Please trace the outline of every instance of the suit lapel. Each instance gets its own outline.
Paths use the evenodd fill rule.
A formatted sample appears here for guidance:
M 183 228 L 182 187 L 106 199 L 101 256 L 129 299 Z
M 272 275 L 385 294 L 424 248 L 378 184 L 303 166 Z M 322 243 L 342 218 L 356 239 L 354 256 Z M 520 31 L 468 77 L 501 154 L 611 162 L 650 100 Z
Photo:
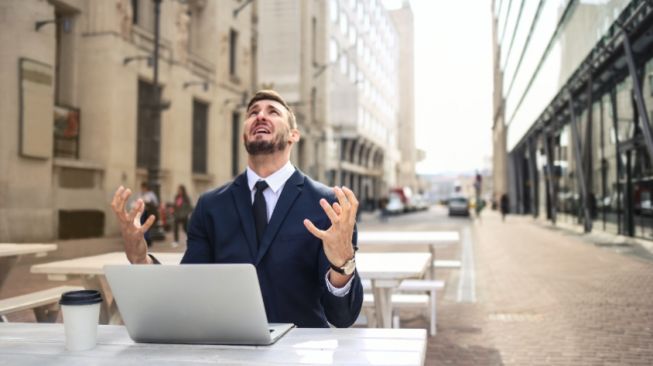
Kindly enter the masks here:
M 271 218 L 264 232 L 263 238 L 258 253 L 257 258 L 255 263 L 258 264 L 266 253 L 286 217 L 288 212 L 301 192 L 303 187 L 305 176 L 297 169 L 286 182 L 272 214 Z
M 256 258 L 257 250 L 257 245 L 255 225 L 254 223 L 251 196 L 251 192 L 247 183 L 247 178 L 245 172 L 244 174 L 239 175 L 234 182 L 234 189 L 232 192 L 237 210 L 240 217 L 243 229 L 249 249 L 251 258 Z

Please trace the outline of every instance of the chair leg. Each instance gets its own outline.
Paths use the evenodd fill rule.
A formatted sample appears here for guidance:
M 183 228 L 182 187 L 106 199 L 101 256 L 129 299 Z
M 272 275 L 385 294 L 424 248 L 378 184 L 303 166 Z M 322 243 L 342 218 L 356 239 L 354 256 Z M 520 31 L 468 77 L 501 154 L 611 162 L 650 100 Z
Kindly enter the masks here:
M 392 321 L 392 328 L 399 329 L 400 327 L 400 320 L 398 312 L 397 312 L 393 314 Z
M 367 319 L 367 327 L 370 328 L 376 328 L 377 326 L 376 321 L 376 317 L 374 313 L 374 310 L 371 308 L 365 307 L 367 308 L 364 308 L 365 315 Z
M 430 324 L 430 335 L 435 337 L 436 333 L 436 290 L 434 289 L 430 291 Z

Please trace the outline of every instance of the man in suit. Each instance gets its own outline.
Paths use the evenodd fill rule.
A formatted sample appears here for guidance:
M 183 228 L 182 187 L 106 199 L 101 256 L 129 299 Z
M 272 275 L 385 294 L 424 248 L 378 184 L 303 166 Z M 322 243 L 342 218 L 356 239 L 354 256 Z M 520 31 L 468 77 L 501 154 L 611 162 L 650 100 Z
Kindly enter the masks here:
M 202 195 L 189 222 L 187 248 L 181 263 L 252 263 L 256 268 L 269 322 L 295 323 L 299 327 L 327 327 L 329 323 L 338 327 L 350 327 L 360 313 L 363 297 L 361 281 L 355 269 L 356 232 L 355 221 L 359 202 L 352 191 L 345 187 L 329 188 L 304 175 L 290 163 L 291 147 L 301 139 L 293 112 L 280 95 L 270 89 L 256 92 L 248 104 L 243 137 L 248 156 L 248 168 L 232 182 Z M 125 204 L 132 191 L 121 186 L 113 196 L 112 207 L 120 224 L 127 257 L 131 263 L 150 264 L 157 260 L 148 254 L 143 235 L 155 221 L 151 215 L 141 226 L 139 218 L 143 211 L 143 202 L 139 200 L 131 211 L 125 212 Z

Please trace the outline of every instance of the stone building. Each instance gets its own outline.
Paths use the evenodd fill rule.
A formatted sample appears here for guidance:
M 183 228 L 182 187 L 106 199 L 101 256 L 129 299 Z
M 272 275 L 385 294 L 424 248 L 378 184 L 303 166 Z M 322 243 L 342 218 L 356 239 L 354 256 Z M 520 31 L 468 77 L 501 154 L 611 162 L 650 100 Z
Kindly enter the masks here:
M 158 160 L 160 168 L 161 201 L 171 201 L 178 185 L 184 184 L 194 200 L 201 193 L 228 181 L 245 166 L 241 135 L 243 95 L 255 88 L 252 7 L 249 1 L 218 1 L 196 0 L 161 2 L 159 75 L 161 118 L 159 126 L 153 116 L 156 105 L 152 101 L 157 89 L 153 83 L 153 60 L 155 20 L 154 2 L 150 0 L 25 0 L 0 1 L 0 80 L 4 86 L 0 103 L 0 219 L 0 241 L 33 241 L 116 234 L 118 229 L 108 204 L 119 184 L 137 188 L 147 177 L 147 167 Z M 152 132 L 160 127 L 160 139 Z

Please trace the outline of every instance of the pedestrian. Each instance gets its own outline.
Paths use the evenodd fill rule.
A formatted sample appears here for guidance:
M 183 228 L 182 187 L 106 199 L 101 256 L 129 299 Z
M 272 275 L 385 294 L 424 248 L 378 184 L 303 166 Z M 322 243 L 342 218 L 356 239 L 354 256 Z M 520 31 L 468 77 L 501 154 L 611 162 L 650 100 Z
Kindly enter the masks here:
M 147 218 L 151 215 L 158 218 L 157 210 L 159 203 L 158 198 L 155 193 L 151 190 L 150 185 L 146 182 L 141 182 L 141 191 L 138 198 L 142 200 L 144 204 L 143 212 L 139 219 L 142 226 L 146 222 Z M 145 240 L 148 248 L 152 246 L 152 241 L 151 234 L 148 229 L 144 234 Z
M 183 228 L 185 234 L 187 235 L 187 231 L 188 219 L 193 209 L 193 206 L 184 185 L 179 185 L 174 200 L 174 221 L 173 226 L 174 240 L 172 244 L 173 247 L 177 247 L 179 242 L 179 225 Z
M 505 218 L 509 211 L 509 199 L 507 194 L 503 193 L 500 198 L 500 209 L 502 217 L 502 221 L 505 221 Z
M 188 224 L 187 248 L 181 263 L 252 263 L 256 268 L 268 321 L 274 323 L 293 323 L 300 327 L 350 327 L 357 318 L 362 307 L 363 295 L 361 280 L 355 269 L 356 231 L 355 219 L 359 203 L 353 192 L 347 187 L 327 187 L 303 174 L 290 163 L 291 149 L 301 139 L 293 111 L 279 94 L 270 90 L 256 92 L 247 105 L 243 131 L 243 138 L 248 157 L 246 170 L 230 183 L 202 195 L 198 200 Z M 112 199 L 112 208 L 120 224 L 126 255 L 131 263 L 151 264 L 158 262 L 154 256 L 148 254 L 143 235 L 155 220 L 150 216 L 142 226 L 133 220 L 144 210 L 142 200 L 128 213 L 124 208 L 131 191 L 120 186 Z

